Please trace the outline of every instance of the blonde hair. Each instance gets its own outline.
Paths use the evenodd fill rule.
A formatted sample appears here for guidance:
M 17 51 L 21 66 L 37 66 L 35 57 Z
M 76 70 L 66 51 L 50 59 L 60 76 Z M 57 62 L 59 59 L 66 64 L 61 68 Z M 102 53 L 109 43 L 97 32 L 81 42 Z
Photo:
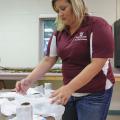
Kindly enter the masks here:
M 84 18 L 84 17 L 86 13 L 87 15 L 88 11 L 83 0 L 66 0 L 71 4 L 73 11 L 74 15 L 75 13 L 76 19 L 80 20 L 79 21 L 79 26 L 80 26 Z M 59 17 L 59 15 L 56 19 L 55 23 L 58 31 L 62 31 L 65 27 L 64 23 L 62 21 Z M 55 2 L 58 0 L 52 0 L 52 6 L 55 11 L 56 11 L 55 4 Z

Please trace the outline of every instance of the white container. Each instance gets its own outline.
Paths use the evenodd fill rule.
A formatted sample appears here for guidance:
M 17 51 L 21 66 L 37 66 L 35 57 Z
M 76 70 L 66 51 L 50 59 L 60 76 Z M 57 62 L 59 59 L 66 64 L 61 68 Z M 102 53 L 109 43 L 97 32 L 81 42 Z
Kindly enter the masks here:
M 0 106 L 0 117 L 1 115 L 1 104 Z
M 16 110 L 16 114 L 17 120 L 27 120 L 25 119 L 29 120 L 33 120 L 33 112 L 31 104 L 27 102 L 25 102 L 21 104 Z
M 52 83 L 44 83 L 44 93 L 46 97 L 49 97 L 51 95 L 52 89 Z
M 44 89 L 48 89 L 52 90 L 52 83 L 44 83 Z

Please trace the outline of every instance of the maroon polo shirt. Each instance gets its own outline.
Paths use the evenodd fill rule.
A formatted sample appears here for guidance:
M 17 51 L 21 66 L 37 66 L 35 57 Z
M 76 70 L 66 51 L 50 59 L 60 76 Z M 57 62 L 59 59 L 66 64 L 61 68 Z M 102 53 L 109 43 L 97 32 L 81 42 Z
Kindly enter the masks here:
M 75 92 L 88 93 L 92 93 L 100 91 L 102 91 L 111 87 L 115 80 L 113 75 L 109 59 L 113 57 L 113 51 L 114 45 L 113 40 L 114 42 L 112 30 L 110 25 L 103 19 L 99 17 L 91 16 L 85 16 L 84 20 L 80 28 L 72 35 L 70 35 L 66 28 L 63 31 L 59 32 L 54 32 L 49 42 L 46 56 L 57 56 L 61 58 L 62 60 L 62 69 L 64 85 L 68 83 L 86 67 L 91 62 L 91 58 L 108 58 L 108 60 L 100 72 L 87 84 Z

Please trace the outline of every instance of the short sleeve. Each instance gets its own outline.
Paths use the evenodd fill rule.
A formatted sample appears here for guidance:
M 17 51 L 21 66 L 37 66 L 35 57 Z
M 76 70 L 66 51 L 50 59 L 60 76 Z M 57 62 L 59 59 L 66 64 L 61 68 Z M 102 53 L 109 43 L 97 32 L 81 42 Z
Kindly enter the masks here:
M 56 39 L 56 35 L 57 34 L 53 33 L 48 43 L 46 54 L 46 56 L 54 57 L 57 56 L 57 52 Z
M 114 45 L 114 39 L 112 29 L 110 25 L 105 21 L 100 19 L 101 20 L 96 21 L 93 26 L 93 31 L 92 46 L 92 57 L 95 58 L 111 58 L 113 57 Z

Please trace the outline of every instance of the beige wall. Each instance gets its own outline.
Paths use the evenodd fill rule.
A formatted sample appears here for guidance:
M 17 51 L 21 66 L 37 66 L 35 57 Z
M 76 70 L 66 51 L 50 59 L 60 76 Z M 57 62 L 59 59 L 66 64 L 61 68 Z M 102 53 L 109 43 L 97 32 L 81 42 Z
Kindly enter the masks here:
M 116 3 L 117 9 L 117 19 L 120 19 L 120 0 L 117 0 L 117 5 Z
M 48 14 L 55 14 L 52 9 L 50 0 L 0 0 L 0 66 L 9 67 L 35 67 L 39 60 L 38 55 L 40 50 L 39 45 L 39 16 L 44 15 L 45 13 L 46 17 Z
M 110 24 L 113 24 L 116 19 L 116 0 L 83 0 L 85 1 L 87 6 L 88 6 L 88 11 L 93 15 L 100 16 L 107 20 Z
M 0 66 L 9 67 L 34 67 L 39 61 L 39 54 L 41 50 L 39 47 L 40 40 L 40 36 L 39 29 L 41 29 L 41 26 L 39 26 L 39 19 L 40 17 L 55 16 L 55 14 L 51 7 L 51 3 L 50 0 L 0 0 Z M 116 0 L 85 0 L 90 12 L 94 15 L 100 16 L 103 17 L 111 24 L 116 20 Z M 120 0 L 118 0 L 118 1 L 120 5 Z

